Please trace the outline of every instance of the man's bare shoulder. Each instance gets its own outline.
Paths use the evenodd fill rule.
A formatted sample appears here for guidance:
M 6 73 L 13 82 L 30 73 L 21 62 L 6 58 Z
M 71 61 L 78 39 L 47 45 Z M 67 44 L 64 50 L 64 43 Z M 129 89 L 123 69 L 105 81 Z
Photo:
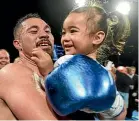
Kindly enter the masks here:
M 9 92 L 11 88 L 15 90 L 18 88 L 22 87 L 23 85 L 27 83 L 32 82 L 31 79 L 32 81 L 32 74 L 31 76 L 32 72 L 29 69 L 19 64 L 16 64 L 13 63 L 9 64 L 0 70 L 0 84 L 1 92 L 4 91 L 3 92 L 2 94 L 4 94 L 8 92 L 9 89 Z M 0 97 L 1 95 L 1 94 L 0 92 Z
M 5 77 L 6 81 L 8 78 L 8 81 L 10 77 L 12 79 L 13 78 L 17 78 L 22 76 L 25 75 L 31 74 L 32 72 L 29 68 L 20 64 L 16 63 L 12 63 L 10 64 L 9 64 L 0 70 L 0 79 L 4 77 Z
M 18 63 L 11 63 L 7 65 L 0 70 L 0 74 L 13 74 L 15 72 L 21 73 L 22 75 L 22 72 L 26 73 L 26 71 L 29 72 L 29 69 L 25 66 Z
M 1 87 L 0 94 L 0 98 L 5 101 L 8 106 L 13 113 L 17 118 L 17 119 L 30 120 L 28 119 L 34 120 L 32 119 L 38 120 L 42 119 L 49 120 L 51 119 L 56 120 L 56 119 L 53 113 L 49 108 L 46 102 L 45 93 L 43 96 L 39 89 L 36 87 L 36 83 L 33 80 L 31 71 L 19 65 L 11 64 L 1 70 L 0 75 L 0 80 L 2 79 L 6 79 L 1 81 L 4 83 L 0 83 L 0 89 Z M 5 76 L 7 77 L 4 77 Z M 33 113 L 30 113 L 31 112 Z

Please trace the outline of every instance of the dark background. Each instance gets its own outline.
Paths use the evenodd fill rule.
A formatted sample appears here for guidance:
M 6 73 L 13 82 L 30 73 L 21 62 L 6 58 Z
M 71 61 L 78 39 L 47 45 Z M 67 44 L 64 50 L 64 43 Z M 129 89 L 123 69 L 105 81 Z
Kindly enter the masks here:
M 14 47 L 12 43 L 13 41 L 13 29 L 18 19 L 26 14 L 31 13 L 39 13 L 46 22 L 50 25 L 52 29 L 52 33 L 54 34 L 55 39 L 55 43 L 60 46 L 60 35 L 62 23 L 65 17 L 68 13 L 71 9 L 72 10 L 75 5 L 75 4 L 74 0 L 11 0 L 13 1 L 7 0 L 1 0 L 1 5 L 0 9 L 1 13 L 1 41 L 0 48 L 4 48 L 7 49 L 10 54 L 11 58 L 11 62 L 18 56 L 18 52 L 17 51 Z M 126 0 L 130 2 L 131 8 L 129 15 L 128 14 L 131 24 L 131 36 L 129 37 L 125 47 L 124 52 L 123 54 L 118 56 L 119 55 L 112 56 L 111 58 L 115 63 L 119 65 L 130 66 L 134 66 L 138 67 L 138 4 L 137 0 Z M 108 0 L 108 2 L 104 4 L 105 9 L 109 12 L 114 10 L 114 9 L 116 5 L 120 0 Z

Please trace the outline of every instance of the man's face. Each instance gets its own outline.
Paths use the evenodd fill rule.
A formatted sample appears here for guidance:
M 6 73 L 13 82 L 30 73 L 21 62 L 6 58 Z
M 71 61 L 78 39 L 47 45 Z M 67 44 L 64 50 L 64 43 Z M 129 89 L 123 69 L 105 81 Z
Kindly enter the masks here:
M 0 69 L 4 67 L 6 65 L 10 63 L 10 58 L 8 53 L 4 50 L 0 50 Z
M 30 57 L 32 56 L 32 50 L 35 48 L 39 47 L 46 52 L 51 56 L 52 56 L 53 52 L 54 38 L 51 32 L 51 30 L 48 24 L 43 21 L 42 19 L 36 18 L 30 18 L 26 20 L 22 23 L 22 27 L 23 27 L 21 31 L 20 41 L 23 53 Z
M 92 46 L 92 41 L 86 28 L 87 28 L 87 23 L 85 15 L 82 13 L 71 13 L 65 20 L 63 24 L 63 27 L 61 41 L 62 45 L 65 51 L 65 54 L 69 55 L 78 54 L 84 54 L 86 55 L 92 52 L 93 47 Z
M 134 74 L 135 74 L 136 70 L 135 69 L 131 69 L 131 75 Z

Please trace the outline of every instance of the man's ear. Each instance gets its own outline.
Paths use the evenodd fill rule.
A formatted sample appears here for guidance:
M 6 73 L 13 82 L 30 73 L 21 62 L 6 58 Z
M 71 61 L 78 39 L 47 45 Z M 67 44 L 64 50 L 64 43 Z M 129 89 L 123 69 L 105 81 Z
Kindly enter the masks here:
M 22 48 L 21 44 L 19 40 L 14 40 L 13 43 L 14 47 L 18 50 L 21 51 L 22 49 Z
M 103 42 L 106 35 L 105 34 L 103 31 L 99 31 L 96 33 L 95 34 L 93 37 L 93 41 L 91 42 L 95 45 L 98 45 L 102 43 Z

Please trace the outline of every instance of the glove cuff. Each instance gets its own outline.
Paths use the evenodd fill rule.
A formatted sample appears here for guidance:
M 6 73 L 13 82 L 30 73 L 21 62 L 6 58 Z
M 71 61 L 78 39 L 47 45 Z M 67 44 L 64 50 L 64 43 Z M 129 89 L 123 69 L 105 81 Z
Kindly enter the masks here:
M 122 97 L 121 96 L 117 90 L 116 98 L 111 108 L 110 109 L 103 112 L 100 114 L 106 119 L 111 119 L 118 116 L 119 115 L 123 112 L 124 108 L 124 101 Z
M 73 55 L 65 55 L 61 57 L 54 63 L 54 68 L 58 67 L 58 66 L 67 61 L 73 57 Z

